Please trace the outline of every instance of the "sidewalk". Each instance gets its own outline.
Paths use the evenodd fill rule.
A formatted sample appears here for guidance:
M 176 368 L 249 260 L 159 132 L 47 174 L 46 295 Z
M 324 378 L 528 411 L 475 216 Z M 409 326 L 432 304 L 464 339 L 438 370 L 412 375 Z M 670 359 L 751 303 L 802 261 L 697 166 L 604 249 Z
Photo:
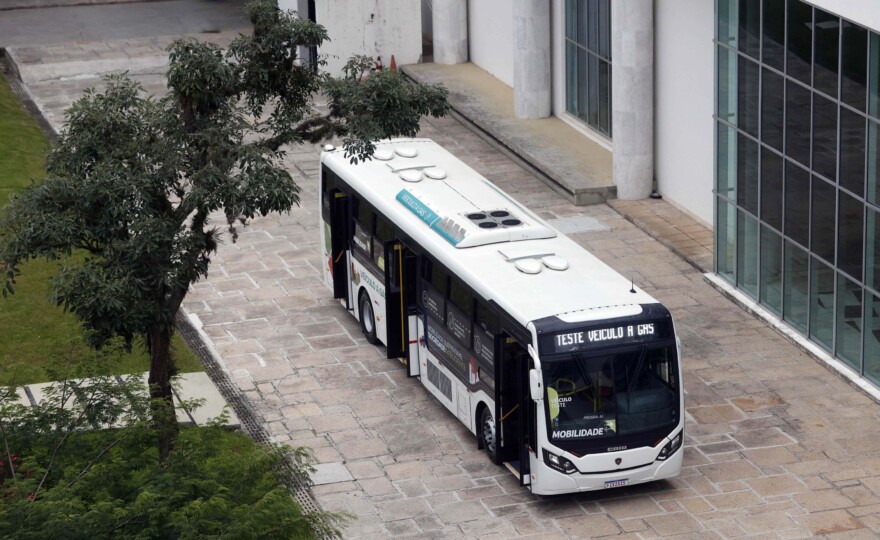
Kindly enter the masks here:
M 240 427 L 240 421 L 237 415 L 227 404 L 205 372 L 181 373 L 172 389 L 178 421 L 183 424 L 200 425 L 205 425 L 211 420 L 219 417 L 226 410 L 228 418 L 224 425 L 231 427 Z M 46 390 L 49 386 L 60 384 L 56 382 L 32 384 L 16 388 L 16 393 L 18 397 L 17 403 L 27 407 L 40 405 L 46 395 Z M 146 386 L 148 373 L 115 376 L 115 380 L 119 385 L 126 386 L 132 384 Z M 194 408 L 184 407 L 182 403 L 190 400 L 205 400 L 201 406 Z M 65 406 L 73 406 L 73 403 L 66 403 Z

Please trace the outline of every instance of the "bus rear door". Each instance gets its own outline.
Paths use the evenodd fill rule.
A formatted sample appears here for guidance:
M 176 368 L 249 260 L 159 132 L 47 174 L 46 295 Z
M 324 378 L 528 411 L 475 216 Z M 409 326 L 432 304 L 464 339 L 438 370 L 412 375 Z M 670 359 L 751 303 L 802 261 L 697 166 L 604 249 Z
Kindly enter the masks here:
M 338 190 L 332 193 L 331 208 L 331 254 L 332 260 L 331 264 L 333 279 L 333 288 L 334 298 L 344 299 L 347 309 L 351 310 L 349 291 L 349 263 L 346 254 L 348 250 L 350 214 L 349 204 L 350 200 L 345 193 Z

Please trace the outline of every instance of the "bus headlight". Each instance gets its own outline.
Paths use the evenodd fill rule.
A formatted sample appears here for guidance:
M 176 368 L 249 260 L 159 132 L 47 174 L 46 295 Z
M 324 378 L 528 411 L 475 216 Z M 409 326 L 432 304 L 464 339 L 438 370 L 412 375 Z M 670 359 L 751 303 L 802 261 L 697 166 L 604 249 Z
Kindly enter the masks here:
M 563 457 L 555 455 L 544 449 L 543 452 L 544 460 L 547 465 L 556 470 L 565 474 L 571 474 L 577 471 L 577 469 L 571 461 Z
M 662 461 L 667 459 L 668 457 L 672 455 L 681 447 L 683 438 L 683 429 L 668 443 L 662 448 L 657 458 L 658 461 Z

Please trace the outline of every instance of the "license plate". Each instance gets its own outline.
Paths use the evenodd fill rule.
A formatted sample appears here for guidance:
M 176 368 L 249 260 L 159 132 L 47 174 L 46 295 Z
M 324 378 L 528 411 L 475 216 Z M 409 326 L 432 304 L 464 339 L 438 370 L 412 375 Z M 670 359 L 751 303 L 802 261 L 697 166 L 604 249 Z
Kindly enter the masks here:
M 622 487 L 628 485 L 630 479 L 626 478 L 627 479 L 613 480 L 607 481 L 603 484 L 605 488 L 609 488 Z

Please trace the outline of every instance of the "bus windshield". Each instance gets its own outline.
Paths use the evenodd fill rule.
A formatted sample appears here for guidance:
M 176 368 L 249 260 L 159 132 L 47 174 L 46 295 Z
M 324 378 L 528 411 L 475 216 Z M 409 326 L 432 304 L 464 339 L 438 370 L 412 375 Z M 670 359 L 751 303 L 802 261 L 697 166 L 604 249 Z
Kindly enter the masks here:
M 627 435 L 673 427 L 677 424 L 679 412 L 679 386 L 676 361 L 676 348 L 670 344 L 661 346 L 648 344 L 622 351 L 587 355 L 582 353 L 555 355 L 543 362 L 542 367 L 547 395 L 548 430 L 551 441 L 578 441 Z

